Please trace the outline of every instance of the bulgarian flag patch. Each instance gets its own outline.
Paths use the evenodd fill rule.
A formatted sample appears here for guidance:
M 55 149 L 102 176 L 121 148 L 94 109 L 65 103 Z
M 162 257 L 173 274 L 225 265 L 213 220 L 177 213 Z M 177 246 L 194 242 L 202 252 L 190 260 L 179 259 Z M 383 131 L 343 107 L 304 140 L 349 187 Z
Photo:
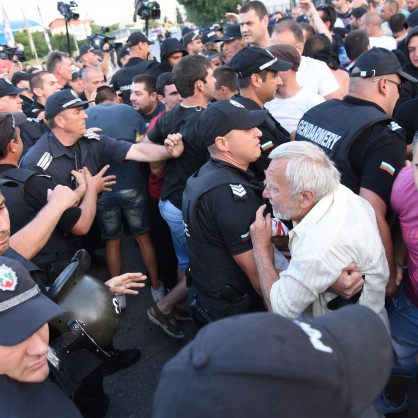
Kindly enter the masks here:
M 387 172 L 391 175 L 393 176 L 395 171 L 395 168 L 389 164 L 383 161 L 382 161 L 380 166 L 380 170 L 381 169 Z
M 269 141 L 261 145 L 262 150 L 265 151 L 271 148 L 273 148 L 274 145 L 273 145 L 272 141 Z
M 250 233 L 249 231 L 245 234 L 241 235 L 241 241 L 244 242 L 250 241 Z

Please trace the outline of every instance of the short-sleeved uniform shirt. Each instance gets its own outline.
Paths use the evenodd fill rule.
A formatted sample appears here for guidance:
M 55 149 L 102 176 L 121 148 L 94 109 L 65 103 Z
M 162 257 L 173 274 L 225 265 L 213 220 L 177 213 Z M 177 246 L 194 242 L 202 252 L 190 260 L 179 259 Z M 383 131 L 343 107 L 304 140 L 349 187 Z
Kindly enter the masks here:
M 195 127 L 203 110 L 200 106 L 196 107 L 188 108 L 179 105 L 169 112 L 168 112 L 158 119 L 154 127 L 148 134 L 149 140 L 155 143 L 163 144 L 166 137 L 170 134 L 181 132 L 184 146 L 184 152 L 180 157 L 168 160 L 161 195 L 161 200 L 168 200 L 181 211 L 182 205 L 182 195 L 185 188 L 188 177 L 200 168 L 209 159 L 209 155 L 206 145 L 195 135 Z
M 404 164 L 406 152 L 406 143 L 401 131 L 400 127 L 386 122 L 380 122 L 364 130 L 354 142 L 351 148 L 349 156 L 349 160 L 354 170 L 360 176 L 360 187 L 365 188 L 376 193 L 388 206 L 394 180 Z M 344 101 L 353 104 L 361 106 L 374 106 L 382 110 L 381 108 L 371 102 L 355 98 L 347 95 Z
M 73 189 L 77 187 L 71 175 L 71 170 L 78 170 L 86 166 L 94 176 L 100 169 L 107 164 L 123 162 L 132 144 L 102 135 L 94 135 L 94 138 L 81 137 L 72 147 L 65 147 L 56 137 L 52 131 L 45 133 L 24 157 L 21 164 L 22 168 L 26 168 L 41 174 L 49 174 L 57 184 L 65 185 Z

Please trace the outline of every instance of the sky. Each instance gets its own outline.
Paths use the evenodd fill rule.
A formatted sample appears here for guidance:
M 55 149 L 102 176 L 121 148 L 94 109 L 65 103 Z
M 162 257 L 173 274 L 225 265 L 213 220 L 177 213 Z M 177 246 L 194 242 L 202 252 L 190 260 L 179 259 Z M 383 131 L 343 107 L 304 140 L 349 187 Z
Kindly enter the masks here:
M 80 14 L 80 19 L 91 17 L 97 25 L 106 26 L 120 21 L 131 22 L 134 10 L 134 0 L 75 0 L 78 6 L 72 10 Z M 23 19 L 22 10 L 22 5 L 27 19 L 33 20 L 40 23 L 40 19 L 37 5 L 38 3 L 45 25 L 48 26 L 50 22 L 57 18 L 62 17 L 57 9 L 57 0 L 0 0 L 10 21 Z M 69 0 L 64 2 L 69 4 Z

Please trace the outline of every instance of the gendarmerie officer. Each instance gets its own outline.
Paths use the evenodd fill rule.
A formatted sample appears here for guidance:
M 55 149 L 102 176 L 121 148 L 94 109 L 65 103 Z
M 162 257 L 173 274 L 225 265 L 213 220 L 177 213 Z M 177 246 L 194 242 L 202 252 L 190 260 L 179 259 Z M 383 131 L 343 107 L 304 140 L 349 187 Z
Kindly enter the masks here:
M 190 256 L 190 268 L 191 286 L 188 293 L 188 307 L 196 323 L 201 326 L 207 322 L 232 315 L 260 309 L 260 300 L 258 295 L 260 288 L 249 233 L 249 226 L 253 222 L 258 205 L 262 202 L 262 185 L 254 179 L 254 175 L 247 167 L 260 156 L 260 131 L 257 127 L 265 120 L 268 112 L 263 110 L 249 111 L 237 101 L 227 100 L 214 103 L 203 113 L 196 127 L 196 135 L 207 145 L 211 158 L 199 171 L 189 178 L 183 197 L 183 215 Z
M 150 45 L 151 43 L 147 37 L 142 33 L 138 31 L 131 34 L 127 39 L 126 44 L 129 48 L 130 52 L 130 58 L 126 64 L 119 70 L 115 73 L 109 85 L 116 91 L 120 90 L 121 91 L 124 103 L 131 105 L 130 97 L 132 81 L 135 76 L 146 73 L 159 63 L 148 60 L 148 57 L 151 52 Z
M 394 107 L 399 97 L 399 90 L 403 79 L 417 81 L 403 71 L 394 53 L 382 48 L 373 48 L 361 55 L 354 64 L 350 77 L 349 95 L 342 101 L 336 100 L 325 102 L 309 110 L 299 122 L 296 134 L 296 140 L 310 141 L 321 147 L 335 163 L 342 175 L 341 183 L 368 200 L 375 210 L 381 237 L 384 244 L 391 274 L 387 290 L 388 294 L 394 293 L 395 273 L 392 252 L 392 245 L 389 227 L 386 217 L 392 186 L 398 171 L 402 168 L 406 154 L 406 144 L 401 127 L 391 118 Z
M 257 110 L 264 109 L 265 103 L 274 99 L 277 86 L 283 83 L 278 71 L 287 71 L 293 65 L 289 62 L 285 61 L 279 59 L 266 49 L 253 46 L 250 48 L 245 48 L 238 52 L 227 65 L 237 74 L 240 90 L 239 94 L 233 97 L 234 100 L 242 104 L 249 110 Z M 258 180 L 265 180 L 264 172 L 268 167 L 269 164 L 268 155 L 275 147 L 290 140 L 290 135 L 270 113 L 261 125 L 258 127 L 262 133 L 260 140 L 261 146 L 261 155 L 250 167 L 255 174 Z

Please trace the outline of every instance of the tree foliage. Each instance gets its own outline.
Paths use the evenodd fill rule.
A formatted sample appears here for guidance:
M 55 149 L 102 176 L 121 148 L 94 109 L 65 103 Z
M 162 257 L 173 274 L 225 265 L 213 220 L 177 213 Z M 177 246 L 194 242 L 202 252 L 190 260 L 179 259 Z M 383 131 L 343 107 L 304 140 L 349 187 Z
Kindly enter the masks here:
M 178 0 L 180 4 L 184 5 L 188 16 L 188 20 L 193 22 L 201 26 L 204 26 L 210 23 L 222 21 L 226 12 L 236 12 L 236 5 L 241 1 L 233 0 L 219 0 L 215 1 L 211 0 Z

